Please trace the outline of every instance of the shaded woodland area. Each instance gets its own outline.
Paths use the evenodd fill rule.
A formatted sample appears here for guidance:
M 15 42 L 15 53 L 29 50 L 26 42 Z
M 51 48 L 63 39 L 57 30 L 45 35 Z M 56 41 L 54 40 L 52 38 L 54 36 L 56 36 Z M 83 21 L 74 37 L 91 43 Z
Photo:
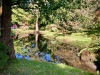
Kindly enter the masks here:
M 100 67 L 100 4 L 99 6 L 100 2 L 99 0 L 86 0 L 88 1 L 82 0 L 37 0 L 0 0 L 0 6 L 1 4 L 0 11 L 1 17 L 0 24 L 0 52 L 0 61 L 1 67 L 0 65 L 0 70 L 4 70 L 6 66 L 10 64 L 12 60 L 16 60 L 16 54 L 20 53 L 23 57 L 24 59 L 27 55 L 31 61 L 32 60 L 34 59 L 38 61 L 41 61 L 41 59 L 38 55 L 38 53 L 45 53 L 45 54 L 49 52 L 50 56 L 54 63 L 58 63 L 58 59 L 57 61 L 56 56 L 60 56 L 59 62 L 76 68 L 87 71 L 95 73 L 99 73 Z M 16 25 L 15 29 L 14 25 Z

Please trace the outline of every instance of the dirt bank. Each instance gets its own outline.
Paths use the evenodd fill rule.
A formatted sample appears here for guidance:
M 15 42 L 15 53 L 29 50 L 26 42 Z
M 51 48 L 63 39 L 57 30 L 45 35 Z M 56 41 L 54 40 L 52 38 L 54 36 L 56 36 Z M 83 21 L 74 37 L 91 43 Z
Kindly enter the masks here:
M 76 47 L 72 47 L 71 45 L 67 44 L 63 43 L 65 44 L 62 44 L 56 48 L 58 49 L 53 52 L 55 53 L 53 54 L 58 55 L 64 60 L 65 64 L 69 65 L 70 66 L 71 66 L 84 70 L 91 72 L 96 73 L 96 71 L 88 67 L 85 63 L 86 62 L 81 61 L 80 57 L 78 55 L 79 49 Z

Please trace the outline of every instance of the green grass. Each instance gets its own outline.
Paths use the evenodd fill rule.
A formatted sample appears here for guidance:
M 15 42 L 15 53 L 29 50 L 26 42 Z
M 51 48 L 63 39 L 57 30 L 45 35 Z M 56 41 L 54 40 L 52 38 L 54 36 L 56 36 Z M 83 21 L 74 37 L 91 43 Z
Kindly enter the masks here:
M 71 36 L 73 35 L 66 37 L 72 39 L 72 40 L 71 44 L 78 47 L 83 48 L 87 47 L 91 42 L 92 40 L 89 36 L 89 38 L 82 36 Z
M 91 42 L 91 38 L 89 37 L 90 38 L 82 36 L 77 35 L 79 36 L 73 35 L 70 35 L 66 36 L 58 36 L 57 39 L 58 40 L 61 42 L 66 43 L 70 44 L 69 43 L 74 46 L 79 47 L 81 49 L 87 47 Z
M 13 63 L 9 66 L 7 70 L 3 70 L 5 71 L 1 74 L 6 75 L 97 75 L 92 73 L 91 73 L 78 69 L 71 67 L 63 64 L 59 64 L 44 62 L 35 61 L 29 60 L 31 61 L 25 60 L 18 60 L 18 62 L 14 63 Z

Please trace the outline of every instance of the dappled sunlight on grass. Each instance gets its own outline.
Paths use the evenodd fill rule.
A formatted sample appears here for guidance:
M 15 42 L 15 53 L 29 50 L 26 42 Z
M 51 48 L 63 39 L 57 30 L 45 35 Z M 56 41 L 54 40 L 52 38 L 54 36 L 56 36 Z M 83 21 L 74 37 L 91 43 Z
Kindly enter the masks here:
M 81 36 L 69 35 L 67 36 L 58 36 L 56 39 L 60 41 L 60 42 L 67 43 L 80 48 L 84 48 L 90 44 L 92 39 L 87 37 Z
M 61 68 L 66 68 L 66 65 L 61 63 L 61 64 L 56 65 Z
M 33 34 L 34 32 L 34 30 L 29 30 L 17 29 L 12 29 L 13 32 L 17 34 Z
M 70 35 L 66 36 L 58 36 L 57 39 L 66 39 L 72 41 L 91 41 L 91 38 L 89 38 L 81 36 L 73 36 Z
M 53 38 L 54 37 L 56 33 L 55 32 L 45 31 L 43 34 L 43 36 L 49 39 L 49 38 Z
M 1 74 L 8 75 L 96 75 L 94 74 L 80 70 L 63 64 L 58 64 L 46 62 L 32 61 L 31 59 L 30 61 L 26 60 L 19 60 L 15 63 L 12 63 L 8 68 L 7 70 L 3 70 L 5 71 Z
M 91 41 L 91 38 L 89 38 L 81 36 L 67 36 L 67 38 L 70 38 L 74 40 L 75 41 Z
M 59 64 L 57 65 L 58 67 L 59 68 L 67 74 L 70 75 L 94 75 L 96 74 L 89 73 L 89 72 L 78 69 L 74 68 L 75 67 L 68 66 L 64 64 Z

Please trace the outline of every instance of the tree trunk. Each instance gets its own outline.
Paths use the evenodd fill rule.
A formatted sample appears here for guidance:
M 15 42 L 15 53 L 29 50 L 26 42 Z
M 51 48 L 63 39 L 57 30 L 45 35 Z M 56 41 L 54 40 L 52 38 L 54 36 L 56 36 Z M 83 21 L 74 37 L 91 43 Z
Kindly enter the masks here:
M 15 58 L 15 54 L 14 47 L 13 40 L 11 36 L 11 13 L 12 15 L 11 6 L 11 0 L 2 0 L 2 10 L 1 23 L 1 41 L 10 48 L 10 51 L 9 56 L 12 60 L 13 59 Z
M 35 35 L 36 47 L 38 47 L 38 39 L 39 33 L 38 20 L 38 14 L 39 16 L 38 11 L 37 9 L 36 14 L 36 28 Z

